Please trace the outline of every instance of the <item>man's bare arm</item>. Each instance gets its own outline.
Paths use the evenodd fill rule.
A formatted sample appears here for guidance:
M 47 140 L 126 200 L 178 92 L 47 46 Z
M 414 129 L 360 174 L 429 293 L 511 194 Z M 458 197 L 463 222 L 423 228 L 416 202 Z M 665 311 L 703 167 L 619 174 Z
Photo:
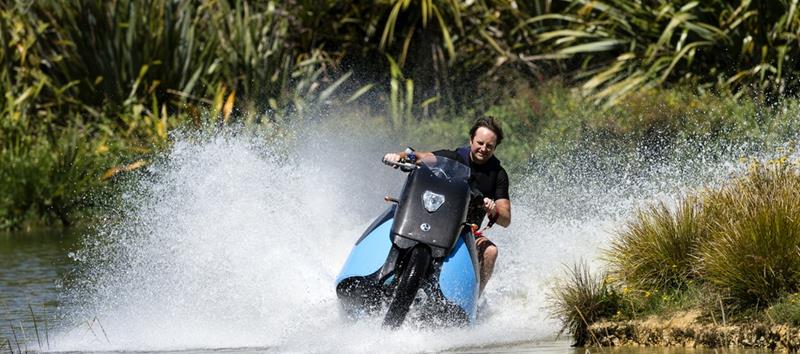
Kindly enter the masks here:
M 497 215 L 496 224 L 500 225 L 504 227 L 509 227 L 511 220 L 511 204 L 509 199 L 500 199 L 495 201 Z

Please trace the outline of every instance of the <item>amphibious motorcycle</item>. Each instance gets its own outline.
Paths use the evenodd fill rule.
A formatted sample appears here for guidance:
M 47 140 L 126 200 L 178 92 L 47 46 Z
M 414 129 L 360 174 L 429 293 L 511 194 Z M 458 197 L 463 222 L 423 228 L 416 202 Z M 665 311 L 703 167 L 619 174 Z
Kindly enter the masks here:
M 357 241 L 335 282 L 339 302 L 348 317 L 356 319 L 384 313 L 383 327 L 396 328 L 403 323 L 411 309 L 425 322 L 435 325 L 471 325 L 475 323 L 479 290 L 479 270 L 473 230 L 465 221 L 470 200 L 477 195 L 468 182 L 470 171 L 468 166 L 446 157 L 434 156 L 422 160 L 420 164 L 402 163 L 397 164 L 408 176 L 399 199 L 385 198 L 393 204 L 374 221 Z

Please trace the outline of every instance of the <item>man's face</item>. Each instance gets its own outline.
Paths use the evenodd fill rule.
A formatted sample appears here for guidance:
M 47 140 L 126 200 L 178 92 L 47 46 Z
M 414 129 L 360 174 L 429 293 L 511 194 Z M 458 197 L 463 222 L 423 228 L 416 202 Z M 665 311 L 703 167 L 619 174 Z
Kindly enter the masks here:
M 484 164 L 493 156 L 496 146 L 497 137 L 495 133 L 489 129 L 484 127 L 479 127 L 476 131 L 474 136 L 470 142 L 470 149 L 472 162 L 479 164 Z

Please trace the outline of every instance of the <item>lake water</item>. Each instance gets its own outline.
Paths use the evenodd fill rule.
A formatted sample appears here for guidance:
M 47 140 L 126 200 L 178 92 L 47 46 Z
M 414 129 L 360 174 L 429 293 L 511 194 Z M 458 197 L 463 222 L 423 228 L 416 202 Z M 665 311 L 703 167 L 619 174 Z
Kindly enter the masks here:
M 46 341 L 45 334 L 53 324 L 59 309 L 59 293 L 68 272 L 76 266 L 67 255 L 76 250 L 79 231 L 70 231 L 52 230 L 11 234 L 0 234 L 0 347 L 4 347 L 3 338 L 15 343 L 26 339 L 36 342 L 36 331 L 33 327 L 39 327 L 41 340 Z

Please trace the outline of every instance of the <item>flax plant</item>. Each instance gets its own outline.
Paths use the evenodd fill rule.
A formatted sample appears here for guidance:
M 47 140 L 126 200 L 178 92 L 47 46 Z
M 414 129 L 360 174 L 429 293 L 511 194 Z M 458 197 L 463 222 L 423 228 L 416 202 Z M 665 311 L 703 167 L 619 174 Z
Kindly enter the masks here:
M 390 4 L 390 11 L 382 32 L 379 48 L 383 50 L 395 40 L 395 32 L 402 33 L 402 47 L 399 58 L 400 65 L 404 63 L 408 53 L 409 46 L 417 28 L 423 29 L 427 28 L 429 22 L 435 21 L 441 37 L 440 46 L 445 49 L 451 61 L 455 58 L 456 52 L 449 26 L 451 22 L 458 31 L 463 32 L 463 25 L 461 21 L 462 3 L 452 0 L 422 0 L 418 1 L 406 0 L 392 0 Z M 418 11 L 410 12 L 408 21 L 398 21 L 402 10 L 407 10 L 411 6 L 414 1 L 418 7 Z M 450 21 L 445 20 L 445 16 L 450 17 Z
M 574 1 L 567 10 L 560 14 L 539 16 L 529 20 L 529 24 L 549 24 L 549 30 L 530 29 L 537 32 L 538 48 L 544 51 L 535 58 L 574 62 L 573 67 L 580 70 L 575 77 L 583 81 L 582 88 L 586 94 L 609 105 L 613 105 L 631 93 L 670 82 L 685 81 L 696 84 L 700 91 L 711 88 L 722 91 L 743 93 L 742 89 L 754 88 L 758 92 L 781 94 L 798 90 L 797 80 L 790 80 L 800 72 L 796 58 L 800 57 L 800 13 L 795 0 L 766 2 L 743 0 L 738 3 L 723 1 L 676 1 L 662 0 L 647 2 L 628 0 L 587 1 Z
M 471 108 L 483 109 L 496 102 L 503 94 L 511 92 L 508 83 L 523 77 L 542 77 L 542 68 L 518 54 L 517 48 L 531 39 L 528 31 L 517 30 L 531 15 L 551 11 L 554 7 L 551 0 L 541 0 L 521 2 L 485 0 L 470 2 L 446 0 L 387 0 L 376 2 L 367 8 L 356 6 L 341 6 L 337 8 L 347 21 L 335 26 L 335 32 L 345 39 L 357 39 L 343 43 L 323 34 L 320 41 L 328 41 L 326 48 L 339 48 L 345 50 L 344 56 L 348 62 L 355 62 L 367 72 L 379 71 L 386 80 L 391 80 L 392 70 L 376 66 L 374 58 L 377 54 L 390 56 L 415 86 L 414 115 L 432 117 L 438 114 L 463 114 Z M 386 91 L 392 91 L 389 85 Z
M 87 193 L 100 187 L 100 177 L 105 169 L 119 161 L 120 156 L 115 153 L 116 147 L 108 147 L 102 139 L 95 141 L 82 141 L 85 136 L 94 134 L 91 128 L 83 126 L 67 126 L 52 141 L 45 139 L 34 139 L 30 141 L 16 141 L 0 149 L 0 194 L 0 228 L 18 228 L 35 215 L 47 224 L 59 223 L 68 227 L 86 215 L 95 202 Z
M 234 96 L 233 104 L 241 110 L 269 108 L 278 111 L 298 102 L 308 90 L 294 92 L 292 87 L 302 85 L 326 88 L 325 83 L 312 79 L 316 69 L 325 65 L 327 58 L 296 47 L 289 41 L 291 18 L 274 2 L 253 5 L 243 1 L 229 2 L 204 1 L 199 4 L 156 0 L 140 1 L 119 0 L 111 2 L 93 1 L 78 3 L 37 3 L 32 6 L 30 18 L 37 21 L 48 21 L 49 35 L 60 39 L 39 41 L 48 47 L 41 50 L 64 54 L 52 74 L 61 81 L 77 83 L 72 88 L 79 101 L 92 107 L 118 108 L 124 111 L 126 107 L 139 104 L 142 108 L 138 112 L 157 116 L 162 104 L 167 104 L 169 111 L 189 105 L 202 107 L 214 102 L 211 98 L 222 95 L 224 103 Z M 59 14 L 57 23 L 48 18 L 49 12 Z M 215 112 L 222 113 L 222 109 L 214 105 Z M 315 70 L 305 70 L 309 66 L 315 66 Z
M 390 94 L 390 116 L 393 129 L 400 129 L 406 125 L 413 118 L 412 113 L 414 94 L 414 84 L 413 80 L 405 78 L 398 64 L 390 57 L 388 57 L 391 69 Z
M 28 219 L 60 220 L 65 225 L 71 225 L 85 207 L 89 191 L 102 187 L 100 176 L 122 160 L 134 160 L 168 143 L 168 131 L 191 120 L 196 125 L 247 119 L 253 125 L 293 114 L 304 114 L 311 107 L 329 100 L 350 74 L 333 75 L 332 58 L 322 51 L 301 49 L 289 40 L 293 18 L 276 2 L 251 5 L 244 1 L 228 2 L 204 1 L 197 3 L 154 0 L 138 1 L 114 1 L 59 2 L 53 1 L 11 2 L 0 5 L 0 84 L 6 93 L 0 97 L 0 189 L 0 228 L 18 228 Z

